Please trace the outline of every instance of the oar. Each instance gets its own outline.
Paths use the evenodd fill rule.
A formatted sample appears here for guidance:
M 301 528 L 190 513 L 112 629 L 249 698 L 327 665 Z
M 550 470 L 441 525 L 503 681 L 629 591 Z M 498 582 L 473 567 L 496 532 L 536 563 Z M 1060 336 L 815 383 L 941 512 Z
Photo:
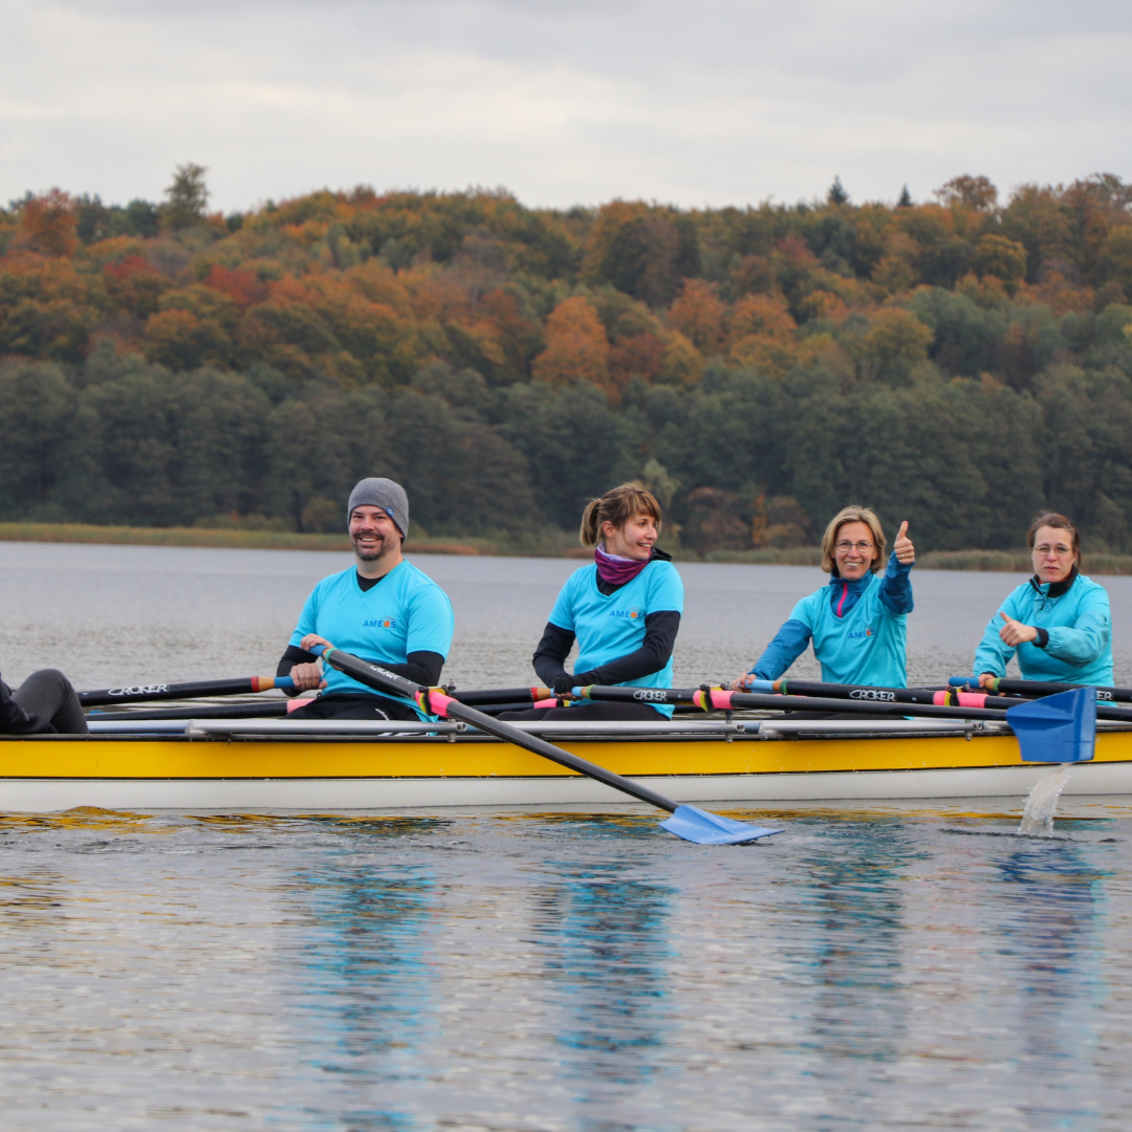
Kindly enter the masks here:
M 694 704 L 705 711 L 753 708 L 780 711 L 814 711 L 890 718 L 894 717 L 919 716 L 933 718 L 1003 720 L 1002 711 L 921 704 L 910 704 L 818 697 L 738 692 L 716 688 L 686 689 L 653 689 L 628 686 L 588 686 L 573 689 L 574 698 L 595 700 L 657 704 Z
M 321 653 L 324 661 L 364 685 L 387 694 L 391 693 L 416 702 L 424 713 L 465 722 L 485 732 L 670 813 L 672 817 L 660 822 L 661 826 L 678 837 L 700 844 L 742 844 L 777 833 L 781 830 L 752 826 L 684 804 L 680 804 L 641 784 L 625 778 L 459 702 L 438 688 L 424 688 L 377 665 L 332 647 L 317 646 L 312 652 Z
M 1076 689 L 1082 687 L 1095 687 L 1097 700 L 1132 703 L 1132 689 L 1103 686 L 1022 680 L 994 677 L 989 685 L 991 691 L 1030 697 L 1042 697 Z M 976 677 L 950 677 L 949 681 L 950 687 L 982 690 Z
M 112 704 L 256 693 L 274 688 L 293 689 L 293 680 L 289 677 L 254 677 L 175 683 L 154 683 L 129 685 L 113 688 L 78 693 L 79 703 L 85 707 Z
M 469 706 L 496 705 L 507 705 L 506 710 L 517 704 L 527 708 L 533 703 L 553 696 L 553 690 L 538 686 L 531 687 L 461 691 L 453 690 L 448 693 L 454 699 Z
M 838 684 L 814 681 L 778 679 L 773 681 L 753 679 L 746 686 L 746 691 L 762 693 L 793 694 L 807 696 L 818 696 L 874 702 L 951 705 L 958 702 L 951 698 L 955 694 L 946 689 L 896 688 L 876 686 Z
M 959 705 L 966 707 L 984 708 L 1010 711 L 1019 706 L 1043 702 L 1063 693 L 1054 693 L 1050 696 L 1030 698 L 1014 697 L 998 697 L 983 693 L 961 692 L 953 692 L 952 695 Z M 1094 713 L 1096 718 L 1125 722 L 1132 722 L 1132 706 L 1126 707 L 1106 701 L 1098 701 Z M 1086 686 L 1066 689 L 1066 692 L 1081 692 L 1091 690 Z

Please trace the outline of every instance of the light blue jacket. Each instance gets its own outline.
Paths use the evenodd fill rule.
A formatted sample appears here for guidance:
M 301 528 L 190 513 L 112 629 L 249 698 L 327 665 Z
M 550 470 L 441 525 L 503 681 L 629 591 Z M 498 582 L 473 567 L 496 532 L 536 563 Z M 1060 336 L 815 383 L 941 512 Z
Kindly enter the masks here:
M 914 607 L 909 566 L 901 565 L 893 553 L 882 578 L 870 573 L 853 582 L 833 576 L 828 584 L 800 601 L 751 671 L 761 679 L 775 680 L 804 652 L 812 637 L 815 655 L 821 665 L 823 682 L 906 687 L 906 618 Z
M 1014 590 L 1000 607 L 1012 618 L 1040 630 L 1038 639 L 1010 649 L 1001 639 L 999 633 L 1005 623 L 997 613 L 988 624 L 975 655 L 974 674 L 990 673 L 1000 677 L 1005 675 L 1006 665 L 1016 652 L 1022 677 L 1029 680 L 1109 686 L 1113 683 L 1110 606 L 1107 591 L 1088 577 L 1077 574 L 1069 585 L 1053 583 L 1038 583 L 1036 576 Z

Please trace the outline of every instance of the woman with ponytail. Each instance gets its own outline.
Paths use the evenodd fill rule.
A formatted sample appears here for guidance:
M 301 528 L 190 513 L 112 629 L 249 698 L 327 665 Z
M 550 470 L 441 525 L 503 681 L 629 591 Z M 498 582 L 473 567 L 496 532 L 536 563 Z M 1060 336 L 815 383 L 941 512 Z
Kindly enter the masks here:
M 655 546 L 661 522 L 660 506 L 650 492 L 629 482 L 590 502 L 583 513 L 580 535 L 583 545 L 594 550 L 595 561 L 573 573 L 560 592 L 532 662 L 541 681 L 559 694 L 587 684 L 672 687 L 672 652 L 683 608 L 683 584 L 668 554 Z M 503 714 L 502 719 L 548 719 L 657 720 L 672 715 L 671 705 L 596 702 L 573 706 Z M 573 676 L 566 672 L 565 661 L 576 639 L 580 648 Z

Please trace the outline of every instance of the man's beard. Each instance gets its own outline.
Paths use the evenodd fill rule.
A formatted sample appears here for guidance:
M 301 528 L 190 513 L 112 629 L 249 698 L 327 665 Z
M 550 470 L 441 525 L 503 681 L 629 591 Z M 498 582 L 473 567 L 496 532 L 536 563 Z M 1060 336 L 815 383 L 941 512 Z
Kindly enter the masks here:
M 361 547 L 358 536 L 352 536 L 352 542 L 354 553 L 360 561 L 375 561 L 380 559 L 390 552 L 393 544 L 389 539 L 378 535 L 372 547 Z

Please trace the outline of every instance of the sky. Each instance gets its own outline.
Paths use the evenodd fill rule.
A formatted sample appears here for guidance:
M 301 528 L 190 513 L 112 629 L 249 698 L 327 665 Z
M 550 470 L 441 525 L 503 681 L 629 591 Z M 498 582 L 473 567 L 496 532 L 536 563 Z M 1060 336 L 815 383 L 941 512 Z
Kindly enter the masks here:
M 227 213 L 329 186 L 461 190 L 474 185 L 506 188 L 531 206 L 593 205 L 619 197 L 693 206 L 743 205 L 821 197 L 837 175 L 854 201 L 897 199 L 904 183 L 918 201 L 958 173 L 987 174 L 1004 195 L 1021 182 L 1060 183 L 1104 171 L 1132 180 L 1132 125 L 1125 76 L 1132 50 L 1132 5 L 1123 0 L 716 0 L 4 0 L 0 78 L 0 202 L 53 187 L 99 195 L 108 203 L 160 199 L 176 164 L 206 165 L 211 207 Z

